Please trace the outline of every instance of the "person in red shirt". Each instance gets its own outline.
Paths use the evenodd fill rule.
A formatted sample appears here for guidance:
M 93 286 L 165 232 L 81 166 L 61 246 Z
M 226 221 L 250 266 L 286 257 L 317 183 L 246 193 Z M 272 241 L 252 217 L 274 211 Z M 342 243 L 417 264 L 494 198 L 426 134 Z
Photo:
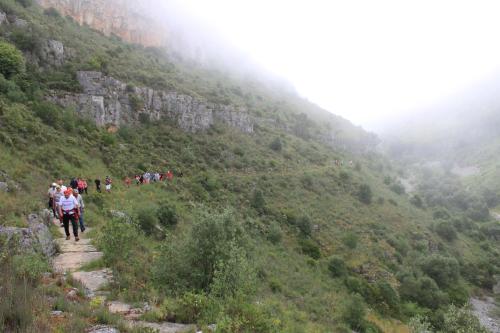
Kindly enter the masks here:
M 127 176 L 124 181 L 126 185 L 127 188 L 129 188 L 131 183 L 131 179 Z
M 82 179 L 80 178 L 78 178 L 77 181 L 77 187 L 79 194 L 82 194 L 84 191 L 84 184 Z
M 166 175 L 167 178 L 170 182 L 173 178 L 173 172 L 170 170 L 169 170 Z

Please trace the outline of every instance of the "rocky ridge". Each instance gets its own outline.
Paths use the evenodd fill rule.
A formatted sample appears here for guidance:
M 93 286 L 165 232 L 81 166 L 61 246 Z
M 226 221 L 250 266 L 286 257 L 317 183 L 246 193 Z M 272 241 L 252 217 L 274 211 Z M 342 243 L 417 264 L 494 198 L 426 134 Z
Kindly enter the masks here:
M 75 109 L 79 114 L 91 118 L 100 126 L 111 126 L 118 127 L 125 124 L 136 123 L 143 120 L 156 121 L 163 119 L 173 120 L 182 129 L 189 132 L 195 132 L 205 130 L 217 123 L 226 124 L 246 133 L 253 133 L 253 123 L 246 109 L 242 107 L 209 103 L 201 99 L 175 92 L 160 91 L 144 87 L 132 87 L 114 78 L 107 76 L 100 72 L 90 71 L 78 71 L 77 78 L 82 88 L 82 93 L 54 92 L 47 98 L 51 101 L 64 107 Z
M 44 8 L 53 8 L 60 12 L 63 16 L 68 16 L 72 18 L 81 25 L 87 25 L 103 33 L 108 36 L 115 35 L 127 42 L 139 44 L 148 47 L 160 47 L 165 46 L 167 38 L 166 28 L 144 16 L 141 12 L 141 7 L 130 1 L 118 0 L 36 0 L 38 4 Z

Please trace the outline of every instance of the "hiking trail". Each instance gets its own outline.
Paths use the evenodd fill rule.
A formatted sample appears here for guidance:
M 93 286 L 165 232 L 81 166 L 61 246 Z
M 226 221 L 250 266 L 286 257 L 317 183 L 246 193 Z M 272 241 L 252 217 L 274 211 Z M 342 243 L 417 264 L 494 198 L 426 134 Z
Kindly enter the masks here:
M 105 301 L 106 298 L 109 293 L 103 290 L 107 285 L 111 283 L 113 278 L 111 270 L 106 268 L 89 272 L 80 270 L 82 267 L 103 257 L 103 253 L 98 251 L 91 243 L 92 239 L 87 236 L 91 228 L 87 228 L 85 233 L 80 233 L 80 241 L 75 242 L 73 235 L 70 240 L 66 240 L 66 236 L 63 228 L 59 227 L 59 220 L 54 220 L 53 222 L 57 227 L 62 237 L 55 239 L 60 249 L 60 253 L 54 258 L 53 263 L 54 271 L 63 274 L 70 273 L 75 281 L 80 282 L 85 289 L 86 296 L 91 299 L 99 297 L 104 300 L 107 308 L 112 313 L 121 315 L 130 327 L 148 327 L 157 330 L 158 333 L 179 333 L 189 331 L 196 329 L 196 325 L 189 325 L 166 322 L 158 323 L 145 322 L 138 319 L 146 312 L 147 305 L 143 308 L 135 308 L 128 304 L 117 301 Z

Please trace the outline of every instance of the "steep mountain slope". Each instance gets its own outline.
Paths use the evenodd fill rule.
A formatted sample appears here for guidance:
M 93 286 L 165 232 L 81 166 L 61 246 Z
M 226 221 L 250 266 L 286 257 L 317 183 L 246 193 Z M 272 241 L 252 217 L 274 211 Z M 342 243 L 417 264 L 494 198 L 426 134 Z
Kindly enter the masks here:
M 14 1 L 1 0 L 0 9 L 8 14 L 1 25 L 4 50 L 14 45 L 21 50 L 27 65 L 0 79 L 0 178 L 11 190 L 0 193 L 0 224 L 23 227 L 26 215 L 43 207 L 47 188 L 53 179 L 81 176 L 91 179 L 111 175 L 116 182 L 112 194 L 91 193 L 86 197 L 86 218 L 105 257 L 94 266 L 111 266 L 116 281 L 109 287 L 110 298 L 136 302 L 148 302 L 154 307 L 145 316 L 149 319 L 208 324 L 217 323 L 218 332 L 283 332 L 408 331 L 404 323 L 416 315 L 427 316 L 437 328 L 445 330 L 443 314 L 451 303 L 463 305 L 474 288 L 491 289 L 498 269 L 498 244 L 482 224 L 459 210 L 446 209 L 445 203 L 428 206 L 397 187 L 398 170 L 373 150 L 378 140 L 372 135 L 302 99 L 276 82 L 263 81 L 260 77 L 223 72 L 170 56 L 161 50 L 130 45 L 96 32 L 54 12 Z M 42 318 L 61 306 L 72 315 L 45 330 L 82 331 L 92 323 L 104 321 L 106 311 L 97 312 L 53 300 L 39 310 Z M 148 171 L 163 171 L 175 170 L 174 181 L 126 188 L 119 179 Z M 26 305 L 13 306 L 13 315 L 2 308 L 0 325 L 9 328 L 17 322 L 11 318 L 23 317 Z M 56 292 L 33 284 L 30 290 L 45 297 Z M 14 256 L 0 256 L 2 264 L 15 270 Z M 23 321 L 29 327 L 44 332 L 39 320 Z M 15 254 L 15 249 L 4 246 L 1 253 Z M 14 304 L 16 293 L 3 295 Z M 17 52 L 3 52 L 0 61 Z

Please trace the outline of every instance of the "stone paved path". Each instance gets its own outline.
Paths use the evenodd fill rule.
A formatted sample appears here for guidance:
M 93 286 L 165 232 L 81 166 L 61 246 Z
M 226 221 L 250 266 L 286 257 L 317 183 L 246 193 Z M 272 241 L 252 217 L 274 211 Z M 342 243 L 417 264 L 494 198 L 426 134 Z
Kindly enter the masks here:
M 88 297 L 103 296 L 105 297 L 106 293 L 100 290 L 112 281 L 112 272 L 107 268 L 89 272 L 79 271 L 83 266 L 102 257 L 103 253 L 98 251 L 91 243 L 91 239 L 86 236 L 91 228 L 87 228 L 85 233 L 80 233 L 80 239 L 77 243 L 72 235 L 70 240 L 66 240 L 66 236 L 63 228 L 59 227 L 59 221 L 54 220 L 54 224 L 58 226 L 61 236 L 60 238 L 56 239 L 60 249 L 60 254 L 54 258 L 53 262 L 54 270 L 61 273 L 70 272 L 73 278 L 78 281 L 84 286 Z M 162 323 L 151 323 L 137 320 L 143 312 L 142 309 L 135 309 L 131 306 L 124 303 L 114 301 L 107 303 L 108 309 L 112 313 L 123 315 L 128 325 L 132 327 L 149 327 L 155 329 L 160 333 L 174 333 L 190 331 L 196 328 L 194 325 L 186 325 L 166 322 Z

